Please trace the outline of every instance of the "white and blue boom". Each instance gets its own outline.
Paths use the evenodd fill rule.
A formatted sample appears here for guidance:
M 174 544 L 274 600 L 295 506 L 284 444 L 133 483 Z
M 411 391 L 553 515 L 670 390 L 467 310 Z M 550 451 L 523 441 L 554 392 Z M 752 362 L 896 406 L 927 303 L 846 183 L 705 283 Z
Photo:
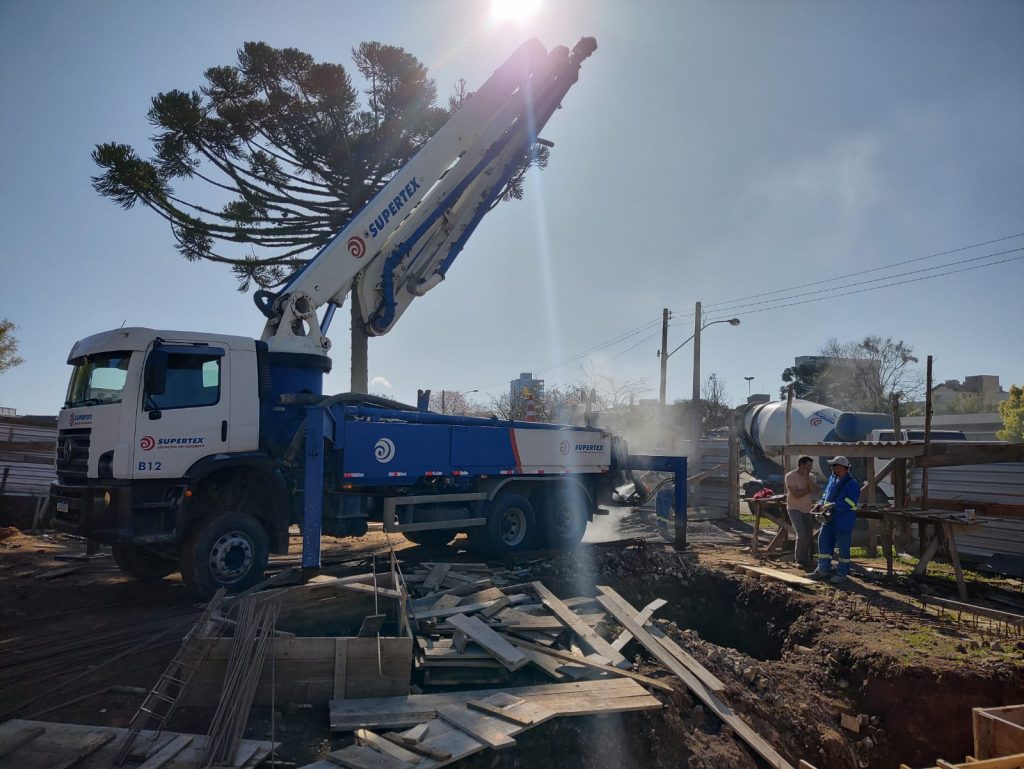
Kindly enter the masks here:
M 676 473 L 675 510 L 685 511 L 685 458 L 630 456 L 625 444 L 602 429 L 441 415 L 362 394 L 323 397 L 323 374 L 330 370 L 328 326 L 350 290 L 357 292 L 362 324 L 371 336 L 387 333 L 413 300 L 438 285 L 482 218 L 495 204 L 597 45 L 586 37 L 571 50 L 560 47 L 547 52 L 537 40 L 523 44 L 346 226 L 277 293 L 258 292 L 255 298 L 267 321 L 261 338 L 124 327 L 77 341 L 67 359 L 74 368 L 59 422 L 57 478 L 50 495 L 55 525 L 111 546 L 119 567 L 138 578 L 155 579 L 179 570 L 188 588 L 207 597 L 220 587 L 241 591 L 261 580 L 270 553 L 288 553 L 290 525 L 302 524 L 304 568 L 320 567 L 320 535 L 361 536 L 371 518 L 417 542 L 445 544 L 464 531 L 482 552 L 503 553 L 533 547 L 573 547 L 581 541 L 588 522 L 611 497 L 614 482 L 628 469 L 652 469 Z

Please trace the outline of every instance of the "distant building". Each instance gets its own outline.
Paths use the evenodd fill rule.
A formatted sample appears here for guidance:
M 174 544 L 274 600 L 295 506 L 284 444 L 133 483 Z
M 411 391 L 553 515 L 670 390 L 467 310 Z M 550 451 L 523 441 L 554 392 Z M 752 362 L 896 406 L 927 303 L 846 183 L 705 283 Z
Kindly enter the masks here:
M 982 407 L 986 410 L 994 410 L 998 404 L 1008 399 L 1009 393 L 1000 386 L 999 377 L 995 375 L 974 375 L 965 377 L 963 384 L 957 380 L 948 380 L 932 388 L 932 402 L 934 410 L 941 411 L 946 407 L 954 405 L 962 394 L 967 397 L 976 396 L 980 399 Z
M 4 407 L 0 406 L 0 417 L 12 417 L 16 416 L 16 409 L 9 407 Z
M 529 394 L 536 400 L 542 400 L 544 396 L 544 380 L 534 378 L 532 373 L 528 372 L 519 374 L 519 378 L 510 382 L 510 397 L 514 402 L 523 397 L 524 390 L 528 390 Z

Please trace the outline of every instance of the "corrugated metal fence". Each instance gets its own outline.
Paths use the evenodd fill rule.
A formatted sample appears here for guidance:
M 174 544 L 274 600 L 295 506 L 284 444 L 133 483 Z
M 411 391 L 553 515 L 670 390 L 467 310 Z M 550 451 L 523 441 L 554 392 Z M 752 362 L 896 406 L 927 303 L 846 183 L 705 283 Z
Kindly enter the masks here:
M 1024 463 L 1000 463 L 994 464 L 934 468 L 929 471 L 929 500 L 984 502 L 1012 505 L 1024 505 Z M 979 528 L 971 532 L 958 532 L 955 537 L 960 555 L 974 559 L 983 559 L 995 554 L 1024 557 L 1024 517 L 977 516 Z M 916 469 L 910 473 L 910 493 L 912 498 L 921 499 L 922 470 Z
M 46 496 L 52 481 L 56 479 L 55 464 L 55 451 L 57 428 L 27 424 L 20 424 L 14 420 L 9 419 L 0 423 L 0 496 L 17 497 Z

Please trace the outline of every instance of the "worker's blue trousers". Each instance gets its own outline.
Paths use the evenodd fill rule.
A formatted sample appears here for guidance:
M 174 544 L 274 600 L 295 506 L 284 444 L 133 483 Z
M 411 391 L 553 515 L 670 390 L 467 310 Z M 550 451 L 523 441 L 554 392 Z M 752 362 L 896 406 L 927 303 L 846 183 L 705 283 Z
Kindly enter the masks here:
M 850 570 L 851 564 L 850 552 L 851 546 L 852 530 L 838 529 L 834 521 L 823 525 L 820 530 L 818 540 L 818 561 L 817 572 L 828 573 L 831 567 L 833 549 L 838 548 L 839 554 L 836 570 L 838 576 L 847 576 Z
M 670 518 L 673 512 L 674 500 L 674 487 L 661 488 L 656 494 L 655 501 L 656 517 L 666 520 Z

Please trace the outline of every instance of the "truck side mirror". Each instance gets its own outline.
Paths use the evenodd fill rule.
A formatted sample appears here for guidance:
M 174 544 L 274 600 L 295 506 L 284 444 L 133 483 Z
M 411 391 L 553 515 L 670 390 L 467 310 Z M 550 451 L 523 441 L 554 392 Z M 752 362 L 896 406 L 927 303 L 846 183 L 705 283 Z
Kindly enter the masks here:
M 146 394 L 151 395 L 163 395 L 166 390 L 166 385 L 168 361 L 168 354 L 164 349 L 156 348 L 151 351 L 148 359 L 144 375 Z

